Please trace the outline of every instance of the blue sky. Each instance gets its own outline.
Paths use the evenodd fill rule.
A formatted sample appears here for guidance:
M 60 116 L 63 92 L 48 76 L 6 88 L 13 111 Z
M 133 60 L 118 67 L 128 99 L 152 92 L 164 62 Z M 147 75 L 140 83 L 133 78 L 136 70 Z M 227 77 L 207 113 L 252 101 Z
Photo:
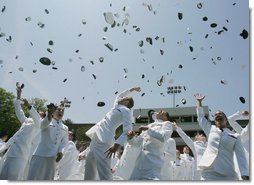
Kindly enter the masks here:
M 250 68 L 249 47 L 250 37 L 245 39 L 239 35 L 245 28 L 249 33 L 249 5 L 247 0 L 201 0 L 197 1 L 171 0 L 153 0 L 148 1 L 130 0 L 121 1 L 117 0 L 105 1 L 95 0 L 91 1 L 85 0 L 40 0 L 1 0 L 0 5 L 0 32 L 5 34 L 0 40 L 0 86 L 10 92 L 15 93 L 15 85 L 17 81 L 26 85 L 22 95 L 27 98 L 37 97 L 45 99 L 49 102 L 59 102 L 65 97 L 72 101 L 71 108 L 66 109 L 64 119 L 69 118 L 76 123 L 98 122 L 112 106 L 115 98 L 115 92 L 119 92 L 133 86 L 141 86 L 142 92 L 133 94 L 136 109 L 143 108 L 165 108 L 173 106 L 173 97 L 167 93 L 167 86 L 185 86 L 187 90 L 176 96 L 175 101 L 179 107 L 195 106 L 194 94 L 198 92 L 206 95 L 204 102 L 211 110 L 211 114 L 218 110 L 223 110 L 228 116 L 239 110 L 249 109 L 250 101 Z M 106 22 L 103 15 L 110 11 L 119 25 L 112 27 Z M 40 57 L 47 57 L 54 61 L 54 65 L 46 66 L 39 62 Z M 104 45 L 108 43 L 114 47 L 114 51 L 111 51 Z M 106 104 L 103 108 L 97 106 L 98 101 L 102 101 Z M 163 81 L 160 86 L 156 83 L 163 77 Z M 152 45 L 147 42 L 147 38 L 152 38 Z M 240 102 L 239 97 L 244 97 L 245 103 Z M 37 23 L 44 23 L 44 28 L 39 27 Z M 218 24 L 215 28 L 210 27 L 212 23 Z M 178 19 L 178 13 L 182 13 L 182 19 Z M 186 104 L 181 103 L 182 98 L 186 99 Z M 139 46 L 139 41 L 143 41 L 143 47 Z M 51 39 L 55 45 L 48 45 Z M 196 7 L 199 3 L 203 4 L 201 8 Z M 103 62 L 99 61 L 100 56 L 104 58 Z M 108 28 L 106 32 L 102 29 Z M 81 71 L 83 65 L 85 70 Z M 204 21 L 205 16 L 208 20 Z M 222 30 L 221 34 L 217 33 Z M 48 47 L 51 52 L 47 51 Z

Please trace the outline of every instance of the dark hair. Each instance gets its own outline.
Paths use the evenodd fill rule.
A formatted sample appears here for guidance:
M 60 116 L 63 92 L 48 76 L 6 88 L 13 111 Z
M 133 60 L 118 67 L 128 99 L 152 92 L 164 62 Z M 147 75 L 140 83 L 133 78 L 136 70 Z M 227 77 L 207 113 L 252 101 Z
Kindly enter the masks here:
M 1 131 L 0 134 L 0 138 L 2 138 L 6 136 L 8 136 L 8 135 L 7 131 Z
M 128 98 L 128 104 L 126 105 L 130 110 L 134 105 L 134 101 L 132 97 Z
M 169 113 L 167 111 L 166 114 L 167 121 L 170 121 Z

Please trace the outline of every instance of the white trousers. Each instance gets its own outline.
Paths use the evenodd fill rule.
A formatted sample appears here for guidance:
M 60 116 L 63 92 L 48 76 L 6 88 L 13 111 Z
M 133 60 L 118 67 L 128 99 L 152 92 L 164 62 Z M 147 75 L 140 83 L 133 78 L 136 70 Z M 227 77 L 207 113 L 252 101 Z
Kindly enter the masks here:
M 54 178 L 55 173 L 56 165 L 55 157 L 46 157 L 36 156 L 32 156 L 32 158 L 30 164 L 29 172 L 28 176 L 28 180 L 53 180 Z
M 87 155 L 85 167 L 85 172 L 84 179 L 87 180 L 96 180 L 96 176 L 97 172 L 99 176 L 99 180 L 112 180 L 111 165 L 111 158 L 106 158 L 106 154 L 104 152 L 110 147 L 112 147 L 110 145 L 100 142 L 96 135 L 95 134 L 90 144 L 90 150 Z
M 27 161 L 27 159 L 20 158 L 14 157 L 7 157 L 3 164 L 3 167 L 0 176 L 0 180 L 25 180 L 24 177 L 24 172 L 26 167 Z

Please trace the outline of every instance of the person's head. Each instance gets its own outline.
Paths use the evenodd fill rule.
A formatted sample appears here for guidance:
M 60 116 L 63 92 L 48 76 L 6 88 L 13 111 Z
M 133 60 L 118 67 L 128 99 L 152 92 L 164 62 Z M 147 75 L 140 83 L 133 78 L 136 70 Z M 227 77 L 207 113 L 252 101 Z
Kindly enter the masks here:
M 163 121 L 169 121 L 170 118 L 168 112 L 164 111 L 165 110 L 160 110 L 156 115 L 157 119 L 159 119 Z
M 206 142 L 206 136 L 205 135 L 201 133 L 197 133 L 195 136 L 194 140 L 197 141 L 201 141 Z
M 69 130 L 68 135 L 70 141 L 75 141 L 75 134 L 71 131 L 70 132 Z
M 46 117 L 46 113 L 42 111 L 38 111 L 39 114 L 42 119 Z
M 181 153 L 179 149 L 176 149 L 176 158 L 180 158 L 180 155 Z
M 183 153 L 188 154 L 190 154 L 190 150 L 188 146 L 184 146 L 183 151 Z
M 64 112 L 64 107 L 61 105 L 57 106 L 57 107 L 53 114 L 53 118 L 57 120 L 61 120 L 63 118 Z
M 218 111 L 214 114 L 214 118 L 215 124 L 218 128 L 226 128 L 227 126 L 228 121 L 227 117 L 224 112 L 220 111 Z
M 8 133 L 6 131 L 2 131 L 1 133 L 0 131 L 0 139 L 5 142 L 8 138 Z
M 132 97 L 125 97 L 121 99 L 118 103 L 119 104 L 124 105 L 128 108 L 131 109 L 134 105 L 134 101 Z

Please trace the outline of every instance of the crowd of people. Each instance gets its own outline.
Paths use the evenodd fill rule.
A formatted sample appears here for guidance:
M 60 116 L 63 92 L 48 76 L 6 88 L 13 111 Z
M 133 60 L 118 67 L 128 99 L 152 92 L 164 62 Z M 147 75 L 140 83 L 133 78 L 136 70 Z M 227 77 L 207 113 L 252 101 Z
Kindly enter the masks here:
M 192 140 L 176 123 L 170 121 L 170 115 L 164 110 L 152 113 L 153 122 L 146 125 L 141 125 L 138 130 L 133 130 L 132 119 L 132 109 L 135 103 L 129 93 L 142 91 L 140 87 L 133 87 L 118 94 L 111 110 L 96 124 L 85 133 L 91 140 L 89 145 L 79 142 L 75 142 L 75 133 L 69 131 L 63 120 L 65 106 L 63 102 L 58 105 L 52 103 L 47 106 L 47 112 L 38 112 L 26 99 L 21 97 L 23 87 L 17 84 L 17 94 L 14 104 L 16 115 L 21 124 L 20 128 L 9 140 L 6 131 L 0 131 L 0 180 L 7 180 L 104 180 L 180 180 L 191 181 L 204 180 L 208 181 L 215 180 L 249 180 L 249 124 L 243 128 L 236 122 L 237 118 L 250 116 L 248 111 L 238 112 L 228 117 L 221 111 L 215 112 L 214 125 L 206 119 L 202 105 L 205 95 L 195 94 L 197 105 L 197 120 L 205 134 L 198 133 Z M 181 152 L 177 146 L 176 142 L 171 136 L 175 130 L 186 144 Z M 123 129 L 119 137 L 115 139 L 115 131 L 121 124 Z M 29 112 L 28 118 L 24 113 L 22 106 L 28 107 Z M 229 124 L 234 130 L 228 129 Z

